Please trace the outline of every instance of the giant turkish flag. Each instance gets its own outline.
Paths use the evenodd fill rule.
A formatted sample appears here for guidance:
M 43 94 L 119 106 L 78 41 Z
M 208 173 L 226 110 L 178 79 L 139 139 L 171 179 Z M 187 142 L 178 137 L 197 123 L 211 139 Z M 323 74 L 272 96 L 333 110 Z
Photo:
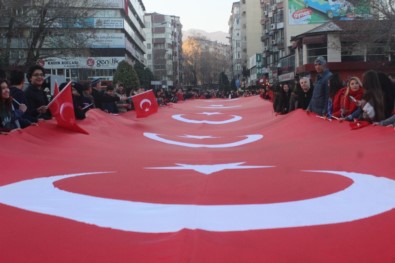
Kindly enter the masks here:
M 164 262 L 168 263 L 239 262 L 395 262 L 395 176 L 394 171 L 395 151 L 395 132 L 392 128 L 369 126 L 354 130 L 345 122 L 323 120 L 299 110 L 286 115 L 275 116 L 272 112 L 272 103 L 255 97 L 227 100 L 214 99 L 189 101 L 162 108 L 149 118 L 137 118 L 133 112 L 120 115 L 109 115 L 99 110 L 91 110 L 79 124 L 89 135 L 56 128 L 52 120 L 0 138 L 1 173 L 0 178 L 0 262 Z

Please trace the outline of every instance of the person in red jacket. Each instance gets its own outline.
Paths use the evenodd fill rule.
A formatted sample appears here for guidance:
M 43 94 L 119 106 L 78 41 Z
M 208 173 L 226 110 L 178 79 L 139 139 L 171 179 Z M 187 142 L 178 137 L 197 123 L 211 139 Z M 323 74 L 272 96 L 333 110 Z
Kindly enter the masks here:
M 346 87 L 342 88 L 336 94 L 333 101 L 333 116 L 341 119 L 345 119 L 349 120 L 349 116 L 358 108 L 357 101 L 361 100 L 363 95 L 363 90 L 360 79 L 357 77 L 351 77 L 348 82 Z

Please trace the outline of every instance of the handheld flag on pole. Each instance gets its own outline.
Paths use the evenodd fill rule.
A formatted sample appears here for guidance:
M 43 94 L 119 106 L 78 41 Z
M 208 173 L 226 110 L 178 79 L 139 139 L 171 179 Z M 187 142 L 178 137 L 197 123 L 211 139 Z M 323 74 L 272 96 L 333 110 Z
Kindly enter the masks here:
M 54 98 L 47 106 L 56 120 L 58 126 L 77 132 L 86 134 L 90 134 L 88 132 L 81 128 L 76 124 L 76 121 L 74 109 L 72 97 L 71 82 L 69 82 Z
M 142 118 L 147 117 L 152 114 L 157 112 L 159 107 L 155 96 L 152 90 L 151 90 L 144 92 L 131 97 L 133 102 L 134 107 L 136 112 L 136 117 L 138 118 Z

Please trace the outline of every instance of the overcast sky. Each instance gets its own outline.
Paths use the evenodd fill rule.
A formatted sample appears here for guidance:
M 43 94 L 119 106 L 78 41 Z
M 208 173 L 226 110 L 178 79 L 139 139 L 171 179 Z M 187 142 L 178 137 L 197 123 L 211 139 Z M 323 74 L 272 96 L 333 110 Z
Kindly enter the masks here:
M 228 22 L 231 12 L 232 4 L 236 1 L 230 0 L 142 0 L 148 14 L 149 13 L 156 12 L 162 14 L 179 16 L 184 30 L 193 29 L 201 29 L 208 32 L 214 32 L 219 31 L 228 32 Z

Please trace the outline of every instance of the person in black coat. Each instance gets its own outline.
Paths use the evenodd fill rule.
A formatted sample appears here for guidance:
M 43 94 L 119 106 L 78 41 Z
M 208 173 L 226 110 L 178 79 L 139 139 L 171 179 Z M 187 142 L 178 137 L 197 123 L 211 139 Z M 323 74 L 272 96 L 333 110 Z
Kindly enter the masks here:
M 290 99 L 291 95 L 291 91 L 288 83 L 285 83 L 281 85 L 281 89 L 280 90 L 276 95 L 275 100 L 273 105 L 274 107 L 274 111 L 278 114 L 285 114 L 289 112 Z
M 25 91 L 25 95 L 27 104 L 27 109 L 26 114 L 29 120 L 33 122 L 37 122 L 39 118 L 40 119 L 45 119 L 47 120 L 52 118 L 51 114 L 47 106 L 49 101 L 47 95 L 44 91 L 43 86 L 45 79 L 45 72 L 44 68 L 38 65 L 33 65 L 35 66 L 30 67 L 27 73 L 27 78 L 30 84 Z
M 12 70 L 10 74 L 10 94 L 13 100 L 13 106 L 16 110 L 17 109 L 22 105 L 27 105 L 27 100 L 23 91 L 24 81 L 24 72 L 20 70 Z M 25 128 L 31 125 L 34 120 L 29 120 L 29 116 L 28 116 L 25 111 L 22 116 L 22 119 L 19 121 L 20 123 L 21 128 Z
M 378 72 L 378 76 L 384 99 L 384 118 L 386 119 L 392 116 L 395 108 L 395 85 L 392 81 L 390 77 L 386 74 L 382 72 Z
M 120 101 L 120 97 L 116 96 L 110 96 L 103 90 L 108 87 L 101 85 L 101 80 L 99 79 L 95 79 L 91 82 L 92 90 L 92 95 L 94 99 L 94 103 L 96 108 L 99 108 L 105 111 L 107 110 L 103 107 L 108 104 L 113 103 Z
M 309 78 L 305 77 L 301 77 L 303 78 L 300 78 L 298 84 L 297 84 L 295 89 L 292 93 L 290 101 L 290 111 L 292 111 L 296 109 L 301 109 L 306 110 L 310 102 L 312 96 L 313 90 L 313 86 L 312 82 Z

